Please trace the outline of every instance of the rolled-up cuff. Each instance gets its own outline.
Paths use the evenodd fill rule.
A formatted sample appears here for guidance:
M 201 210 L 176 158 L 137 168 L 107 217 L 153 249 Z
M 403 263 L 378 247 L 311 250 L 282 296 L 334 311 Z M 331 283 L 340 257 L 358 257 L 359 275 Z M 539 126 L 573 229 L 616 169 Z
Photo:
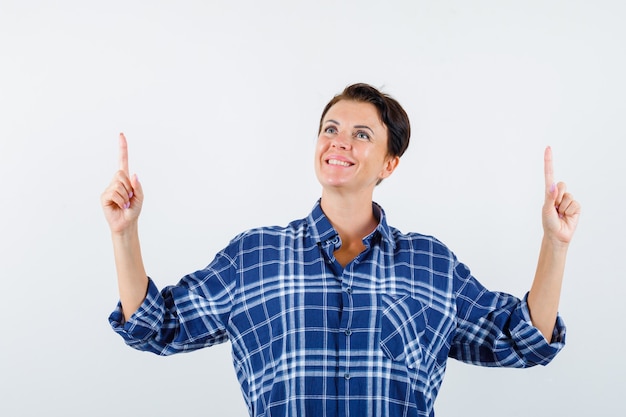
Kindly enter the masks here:
M 148 288 L 146 297 L 136 312 L 125 322 L 120 301 L 109 317 L 109 322 L 114 331 L 118 333 L 129 344 L 141 343 L 153 336 L 161 327 L 163 323 L 164 313 L 164 301 L 158 289 L 152 280 L 148 277 Z
M 529 363 L 546 365 L 562 350 L 565 345 L 566 333 L 566 327 L 562 318 L 558 314 L 557 316 L 551 340 L 547 341 L 539 330 L 532 323 L 529 308 L 527 302 L 528 293 L 526 294 L 519 307 L 519 319 L 517 323 L 511 323 L 512 327 L 511 334 L 521 352 Z

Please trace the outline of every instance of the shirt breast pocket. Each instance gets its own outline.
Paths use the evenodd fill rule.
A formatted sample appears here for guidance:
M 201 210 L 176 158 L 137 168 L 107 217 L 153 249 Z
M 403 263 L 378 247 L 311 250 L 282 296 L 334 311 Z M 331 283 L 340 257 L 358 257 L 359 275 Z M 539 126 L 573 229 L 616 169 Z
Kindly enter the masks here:
M 427 323 L 426 314 L 426 308 L 420 301 L 413 298 L 408 295 L 398 296 L 383 294 L 381 300 L 381 327 L 380 346 L 385 355 L 393 361 L 404 362 L 409 369 L 418 372 L 423 361 L 422 345 L 426 330 Z

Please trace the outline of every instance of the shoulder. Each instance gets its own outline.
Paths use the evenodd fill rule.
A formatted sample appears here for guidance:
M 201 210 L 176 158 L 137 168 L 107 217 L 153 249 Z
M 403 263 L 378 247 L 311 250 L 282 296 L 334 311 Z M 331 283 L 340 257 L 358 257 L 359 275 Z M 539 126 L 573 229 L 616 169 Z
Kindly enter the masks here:
M 405 233 L 393 227 L 389 227 L 390 231 L 395 243 L 396 250 L 413 252 L 417 254 L 422 253 L 422 254 L 426 253 L 430 255 L 451 258 L 455 257 L 452 251 L 440 240 L 434 236 L 415 232 L 409 232 Z
M 289 241 L 305 235 L 307 227 L 307 222 L 303 219 L 299 219 L 291 222 L 285 226 L 264 226 L 249 229 L 238 234 L 230 242 L 229 247 L 233 246 L 240 247 L 248 247 L 262 245 L 269 245 L 281 243 L 284 244 Z

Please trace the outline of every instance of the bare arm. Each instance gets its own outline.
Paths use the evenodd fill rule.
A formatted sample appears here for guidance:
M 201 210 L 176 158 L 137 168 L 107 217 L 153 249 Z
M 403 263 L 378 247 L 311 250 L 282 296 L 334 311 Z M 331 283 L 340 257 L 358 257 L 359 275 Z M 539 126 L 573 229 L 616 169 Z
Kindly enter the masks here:
M 562 283 L 568 247 L 576 228 L 581 210 L 580 205 L 566 189 L 566 185 L 560 181 L 557 185 L 554 181 L 552 151 L 549 146 L 544 153 L 545 200 L 542 212 L 542 221 L 544 232 L 535 277 L 528 296 L 528 303 L 533 325 L 541 331 L 547 341 L 551 341 L 558 310 Z
M 147 289 L 148 280 L 142 260 L 138 230 L 138 220 L 143 201 L 143 191 L 136 175 L 130 177 L 128 165 L 128 148 L 125 136 L 120 133 L 119 144 L 119 169 L 114 176 L 111 182 L 101 196 L 101 202 L 105 216 L 110 228 L 113 245 L 118 281 L 119 293 L 125 320 L 129 318 L 139 307 L 145 298 Z

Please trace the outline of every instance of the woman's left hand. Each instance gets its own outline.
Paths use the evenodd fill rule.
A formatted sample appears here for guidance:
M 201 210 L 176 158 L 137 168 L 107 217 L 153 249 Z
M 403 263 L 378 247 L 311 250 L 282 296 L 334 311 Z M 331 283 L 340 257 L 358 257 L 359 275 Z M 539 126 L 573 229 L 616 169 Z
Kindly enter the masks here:
M 554 179 L 553 161 L 551 148 L 547 147 L 544 154 L 545 194 L 545 201 L 542 211 L 542 221 L 545 237 L 555 244 L 568 245 L 572 238 L 576 229 L 581 211 L 581 207 L 571 194 L 566 191 L 566 184 L 562 182 L 556 183 Z

